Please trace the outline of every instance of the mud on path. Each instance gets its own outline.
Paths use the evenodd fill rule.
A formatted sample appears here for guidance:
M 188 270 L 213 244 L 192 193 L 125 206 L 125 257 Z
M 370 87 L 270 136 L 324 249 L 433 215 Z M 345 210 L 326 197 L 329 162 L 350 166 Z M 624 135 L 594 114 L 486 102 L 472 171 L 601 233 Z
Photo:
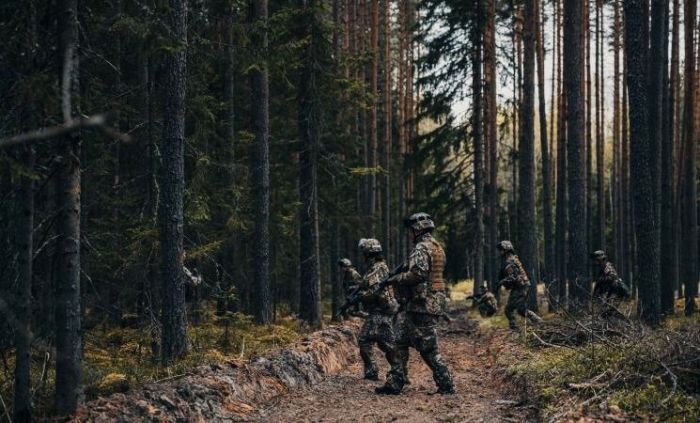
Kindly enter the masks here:
M 529 408 L 520 405 L 512 385 L 505 381 L 503 371 L 495 367 L 497 355 L 512 342 L 509 334 L 503 329 L 474 330 L 466 321 L 461 319 L 441 328 L 440 349 L 455 379 L 456 395 L 431 395 L 436 389 L 429 368 L 424 364 L 415 350 L 411 350 L 409 369 L 411 382 L 400 396 L 377 396 L 373 389 L 383 383 L 383 376 L 379 382 L 362 380 L 362 366 L 358 355 L 357 360 L 341 373 L 329 377 L 312 387 L 294 391 L 279 397 L 246 415 L 244 421 L 263 422 L 518 422 L 534 420 L 528 416 Z M 375 356 L 381 367 L 380 375 L 386 374 L 387 369 L 386 362 L 375 347 Z

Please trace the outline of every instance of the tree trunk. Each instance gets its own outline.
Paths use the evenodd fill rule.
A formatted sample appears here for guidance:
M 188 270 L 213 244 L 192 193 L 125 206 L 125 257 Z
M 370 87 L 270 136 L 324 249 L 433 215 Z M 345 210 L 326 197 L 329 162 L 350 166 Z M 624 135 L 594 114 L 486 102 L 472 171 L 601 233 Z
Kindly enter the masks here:
M 33 242 L 34 220 L 34 179 L 30 176 L 24 176 L 21 180 L 19 194 L 19 217 L 16 229 L 16 246 L 18 253 L 18 286 L 15 305 L 17 325 L 15 329 L 15 346 L 16 350 L 15 359 L 14 409 L 13 422 L 32 422 L 32 395 L 30 389 L 31 372 L 30 363 L 30 347 L 32 335 L 31 328 L 31 293 L 33 273 Z M 34 147 L 26 146 L 23 153 L 23 160 L 27 172 L 33 172 L 35 159 Z
M 367 208 L 366 213 L 370 220 L 371 225 L 374 226 L 374 221 L 376 209 L 377 183 L 376 171 L 377 163 L 377 152 L 378 138 L 377 123 L 378 81 L 378 58 L 379 54 L 378 43 L 379 22 L 378 21 L 378 0 L 371 0 L 370 21 L 370 55 L 371 59 L 370 68 L 370 80 L 368 128 L 368 166 L 371 170 L 368 174 L 368 181 Z
M 62 415 L 73 413 L 83 398 L 81 362 L 82 354 L 81 339 L 80 274 L 80 212 L 81 208 L 80 147 L 81 138 L 79 132 L 73 132 L 65 137 L 60 148 L 62 160 L 59 166 L 58 177 L 59 234 L 58 247 L 59 263 L 56 295 L 56 387 L 55 404 L 57 412 Z M 61 16 L 59 20 L 60 54 L 62 73 L 61 89 L 62 93 L 62 106 L 64 123 L 72 120 L 77 108 L 74 98 L 78 90 L 78 15 L 77 0 L 65 0 L 61 3 Z
M 557 284 L 555 288 L 555 294 L 558 298 L 558 302 L 561 306 L 566 299 L 568 274 L 567 269 L 567 254 L 568 248 L 567 237 L 568 223 L 567 198 L 568 188 L 567 171 L 566 112 L 567 107 L 566 96 L 563 85 L 563 71 L 562 27 L 560 23 L 563 19 L 562 8 L 557 0 L 557 50 L 558 54 L 556 59 L 557 63 L 558 104 L 557 121 L 557 175 L 556 198 L 556 250 L 557 272 Z
M 185 187 L 184 172 L 185 116 L 186 58 L 187 30 L 187 9 L 186 0 L 170 0 L 170 9 L 166 19 L 173 42 L 180 46 L 177 50 L 165 55 L 162 86 L 167 87 L 164 100 L 164 110 L 161 181 L 160 180 L 161 198 L 158 217 L 160 229 L 161 255 L 162 299 L 161 323 L 162 327 L 161 359 L 166 365 L 187 353 L 187 332 L 185 293 L 185 281 L 183 271 L 183 228 L 184 224 L 183 201 Z
M 17 259 L 18 271 L 17 288 L 15 304 L 15 313 L 18 324 L 15 330 L 15 365 L 13 421 L 17 423 L 28 423 L 32 421 L 32 396 L 30 388 L 31 382 L 31 352 L 30 348 L 32 339 L 31 310 L 31 296 L 33 276 L 33 240 L 35 207 L 34 202 L 34 179 L 30 176 L 21 177 L 18 195 L 19 209 L 15 238 L 15 242 L 18 255 Z M 28 1 L 29 13 L 26 52 L 29 66 L 27 70 L 31 72 L 38 46 L 37 35 L 37 14 L 35 1 Z M 27 172 L 33 172 L 35 164 L 35 152 L 32 146 L 24 146 L 22 157 Z M 35 120 L 36 106 L 34 99 L 30 97 L 26 100 L 26 123 L 32 127 Z
M 320 116 L 316 83 L 316 72 L 318 56 L 318 48 L 317 7 L 314 0 L 301 1 L 303 17 L 303 35 L 311 40 L 303 52 L 303 68 L 301 72 L 297 99 L 299 107 L 298 125 L 301 149 L 299 155 L 299 185 L 301 209 L 300 214 L 300 281 L 301 285 L 299 317 L 313 327 L 319 327 L 321 323 L 320 294 L 320 261 L 318 219 L 318 184 L 317 177 L 319 134 L 319 120 Z
M 267 57 L 268 51 L 268 0 L 254 0 L 253 18 L 260 27 L 259 32 L 255 34 L 254 45 L 260 54 L 258 66 L 251 71 L 253 125 L 255 137 L 252 167 L 252 173 L 255 189 L 255 208 L 256 212 L 254 242 L 254 265 L 253 302 L 255 318 L 258 323 L 269 323 L 272 317 L 271 304 L 270 271 L 270 235 L 269 231 L 270 201 L 269 125 L 269 94 Z
M 592 249 L 606 249 L 606 236 L 605 185 L 605 124 L 604 107 L 605 103 L 604 96 L 605 91 L 604 82 L 604 22 L 603 5 L 602 0 L 596 0 L 596 48 L 597 52 L 596 57 L 596 63 L 597 67 L 596 76 L 597 83 L 596 92 L 597 112 L 596 161 L 597 185 L 596 189 L 597 193 L 596 198 L 597 204 L 596 218 L 597 218 L 595 243 Z
M 663 69 L 663 80 L 662 84 L 663 94 L 663 109 L 662 113 L 663 123 L 663 132 L 660 138 L 661 152 L 660 199 L 661 257 L 661 287 L 661 314 L 666 315 L 674 315 L 675 297 L 674 293 L 678 277 L 678 272 L 674 226 L 674 185 L 673 181 L 674 151 L 674 96 L 673 85 L 675 81 L 674 70 L 677 74 L 677 69 L 672 69 L 670 79 L 668 71 L 668 37 L 670 8 L 667 1 L 663 6 L 663 39 L 661 44 Z M 673 52 L 677 57 L 678 51 L 677 46 L 673 46 Z M 677 30 L 674 26 L 674 36 L 677 37 Z M 678 0 L 674 0 L 674 7 L 678 5 Z
M 686 0 L 684 9 L 685 23 L 685 61 L 684 70 L 685 74 L 684 115 L 683 137 L 684 149 L 682 159 L 684 159 L 683 167 L 682 234 L 681 260 L 682 266 L 682 279 L 685 285 L 685 315 L 692 315 L 696 310 L 695 299 L 697 295 L 698 275 L 698 232 L 697 201 L 697 179 L 696 158 L 697 150 L 695 136 L 694 110 L 696 93 L 695 86 L 695 60 L 694 37 L 696 21 L 697 5 L 695 0 Z
M 581 42 L 582 21 L 581 4 L 575 0 L 564 0 L 564 81 L 567 104 L 566 116 L 567 130 L 567 164 L 568 194 L 571 199 L 582 199 L 586 197 L 584 147 L 584 110 L 582 53 L 585 49 Z M 568 232 L 569 238 L 568 273 L 570 284 L 570 309 L 575 312 L 580 311 L 584 306 L 589 290 L 589 283 L 587 278 L 588 268 L 586 222 L 586 201 L 573 200 L 568 202 Z
M 654 139 L 649 133 L 648 82 L 657 78 L 650 78 L 647 71 L 649 54 L 648 48 L 649 36 L 645 0 L 624 0 L 625 24 L 625 48 L 628 62 L 627 71 L 627 83 L 629 92 L 630 136 L 634 141 L 631 145 L 631 177 L 634 182 L 632 190 L 634 208 L 635 232 L 638 244 L 636 255 L 639 268 L 636 278 L 639 294 L 637 307 L 640 318 L 653 325 L 658 323 L 660 310 L 659 305 L 659 235 L 655 215 L 655 192 L 653 147 Z
M 526 270 L 532 282 L 530 286 L 529 305 L 530 309 L 537 310 L 537 283 L 539 279 L 537 245 L 537 231 L 535 207 L 535 143 L 534 139 L 535 67 L 536 35 L 536 22 L 537 8 L 534 0 L 526 0 L 524 7 L 524 17 L 523 38 L 524 52 L 523 93 L 520 106 L 520 133 L 518 153 L 519 159 L 519 188 L 517 213 L 518 219 L 518 251 Z
M 382 11 L 384 33 L 383 34 L 383 72 L 384 76 L 383 93 L 383 102 L 384 128 L 383 153 L 382 202 L 383 248 L 385 257 L 390 258 L 394 248 L 391 244 L 391 202 L 392 196 L 390 182 L 391 184 L 392 165 L 391 161 L 392 153 L 392 114 L 391 91 L 392 82 L 391 75 L 392 66 L 391 55 L 391 29 L 390 0 L 385 0 L 383 4 Z
M 484 226 L 483 222 L 484 184 L 484 152 L 482 110 L 482 53 L 481 24 L 483 17 L 481 0 L 475 0 L 474 5 L 474 21 L 472 25 L 472 93 L 473 97 L 472 112 L 472 128 L 474 159 L 475 209 L 475 228 L 473 249 L 474 257 L 474 285 L 473 290 L 475 295 L 483 284 L 484 252 Z
M 486 0 L 485 21 L 483 38 L 484 82 L 483 86 L 484 100 L 484 115 L 483 119 L 486 125 L 485 137 L 487 146 L 488 178 L 488 192 L 487 196 L 488 206 L 488 234 L 487 251 L 488 278 L 491 291 L 497 291 L 498 265 L 498 255 L 495 247 L 498 240 L 498 214 L 499 210 L 498 191 L 498 142 L 497 109 L 496 38 L 495 18 L 496 12 L 496 0 Z
M 536 31 L 537 53 L 539 120 L 541 159 L 542 157 L 542 202 L 544 237 L 544 268 L 542 273 L 547 286 L 547 292 L 549 293 L 549 287 L 554 277 L 554 233 L 552 215 L 552 187 L 549 150 L 549 144 L 547 134 L 547 123 L 545 93 L 545 55 L 543 38 L 544 26 L 543 11 L 539 10 L 539 1 L 536 1 Z M 550 297 L 549 305 L 553 302 Z

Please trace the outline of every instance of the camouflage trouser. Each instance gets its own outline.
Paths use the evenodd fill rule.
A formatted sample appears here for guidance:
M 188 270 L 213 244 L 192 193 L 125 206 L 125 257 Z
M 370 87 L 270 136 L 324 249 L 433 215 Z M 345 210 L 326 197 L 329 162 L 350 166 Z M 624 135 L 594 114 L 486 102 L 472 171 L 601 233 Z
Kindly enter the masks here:
M 535 313 L 528 309 L 528 286 L 515 288 L 510 291 L 509 297 L 505 309 L 505 314 L 508 319 L 510 328 L 515 329 L 518 327 L 515 314 L 517 312 L 521 317 L 526 317 L 533 322 L 539 321 L 541 319 Z
M 378 374 L 378 369 L 375 361 L 373 357 L 373 345 L 376 343 L 379 348 L 384 354 L 390 366 L 390 370 L 387 379 L 396 378 L 401 379 L 401 372 L 400 363 L 397 357 L 393 324 L 393 316 L 376 313 L 371 313 L 365 320 L 358 336 L 358 343 L 360 350 L 360 354 L 364 364 L 364 372 L 365 378 L 375 379 Z
M 441 391 L 453 391 L 453 383 L 451 375 L 439 351 L 436 329 L 439 317 L 434 315 L 408 312 L 400 312 L 397 316 L 395 325 L 397 334 L 397 351 L 402 369 L 407 377 L 407 363 L 409 355 L 409 347 L 415 348 L 432 371 L 434 380 Z M 399 390 L 403 389 L 404 379 L 388 379 L 387 384 Z

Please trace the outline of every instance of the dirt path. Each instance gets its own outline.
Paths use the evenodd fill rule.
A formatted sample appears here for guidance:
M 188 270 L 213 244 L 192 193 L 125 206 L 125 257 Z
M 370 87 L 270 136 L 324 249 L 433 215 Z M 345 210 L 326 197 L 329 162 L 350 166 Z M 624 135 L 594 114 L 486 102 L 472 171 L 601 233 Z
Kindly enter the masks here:
M 359 358 L 345 371 L 338 375 L 332 376 L 311 388 L 299 390 L 279 398 L 246 416 L 246 421 L 265 422 L 386 422 L 390 421 L 411 422 L 521 422 L 530 420 L 527 416 L 527 408 L 519 407 L 510 385 L 503 382 L 499 372 L 493 365 L 498 352 L 509 344 L 509 336 L 504 330 L 490 330 L 486 332 L 468 334 L 467 323 L 463 321 L 455 321 L 448 327 L 442 329 L 441 350 L 453 374 L 457 394 L 451 396 L 429 395 L 436 390 L 430 371 L 413 349 L 409 367 L 411 383 L 400 396 L 376 396 L 372 390 L 382 382 L 372 382 L 361 379 L 362 370 Z M 384 374 L 387 367 L 381 358 L 382 367 L 380 374 Z

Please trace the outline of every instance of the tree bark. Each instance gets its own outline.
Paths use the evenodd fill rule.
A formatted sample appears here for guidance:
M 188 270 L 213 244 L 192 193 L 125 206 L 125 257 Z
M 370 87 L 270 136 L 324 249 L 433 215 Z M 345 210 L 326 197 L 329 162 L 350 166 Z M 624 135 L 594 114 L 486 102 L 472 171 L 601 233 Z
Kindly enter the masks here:
M 542 162 L 542 203 L 544 238 L 544 268 L 542 273 L 547 285 L 547 292 L 550 293 L 549 287 L 554 277 L 554 234 L 552 214 L 552 192 L 551 169 L 549 150 L 549 144 L 547 134 L 547 124 L 545 91 L 545 55 L 543 38 L 544 26 L 543 11 L 539 10 L 539 1 L 536 1 L 536 16 L 537 20 L 536 25 L 537 60 L 538 80 L 538 94 L 540 142 L 540 146 Z M 550 297 L 550 305 L 553 303 L 552 298 Z
M 695 124 L 694 113 L 696 90 L 695 83 L 695 57 L 694 38 L 696 23 L 697 3 L 693 0 L 686 0 L 684 9 L 685 23 L 685 62 L 684 69 L 685 77 L 683 141 L 684 145 L 683 157 L 683 169 L 682 232 L 681 250 L 682 276 L 685 286 L 685 315 L 692 315 L 696 310 L 695 299 L 697 295 L 698 275 L 698 232 L 697 201 L 697 177 L 696 160 L 697 150 L 695 136 Z
M 637 306 L 640 317 L 645 321 L 653 325 L 658 324 L 660 311 L 659 304 L 659 235 L 655 210 L 655 192 L 653 147 L 654 139 L 649 133 L 648 84 L 656 78 L 649 78 L 648 70 L 649 43 L 646 7 L 645 0 L 624 0 L 625 24 L 625 48 L 628 62 L 627 71 L 627 81 L 629 96 L 630 136 L 634 141 L 631 145 L 631 177 L 634 181 L 632 189 L 635 224 L 635 232 L 638 244 L 636 255 L 639 268 L 636 278 L 639 294 Z
M 164 113 L 161 176 L 160 180 L 161 198 L 158 216 L 160 231 L 161 253 L 162 302 L 161 319 L 162 330 L 161 349 L 161 359 L 164 364 L 170 363 L 187 353 L 187 331 L 185 293 L 185 279 L 183 271 L 183 228 L 184 224 L 183 205 L 185 185 L 184 174 L 186 64 L 187 28 L 187 7 L 186 0 L 169 0 L 170 8 L 166 20 L 173 42 L 178 47 L 165 55 L 162 86 L 167 87 L 163 108 Z
M 59 165 L 58 178 L 59 233 L 58 246 L 59 263 L 56 295 L 56 383 L 55 406 L 58 413 L 64 415 L 73 413 L 83 398 L 81 362 L 82 354 L 81 339 L 80 274 L 80 212 L 81 208 L 80 147 L 80 133 L 74 131 L 64 137 L 60 150 L 62 159 Z M 72 120 L 77 108 L 74 98 L 78 90 L 78 0 L 63 0 L 61 4 L 59 24 L 62 103 L 63 118 L 66 123 Z
M 567 130 L 567 168 L 568 194 L 571 199 L 582 199 L 586 197 L 584 147 L 584 110 L 582 53 L 586 50 L 582 44 L 582 22 L 581 3 L 576 0 L 564 0 L 564 81 L 567 104 L 566 116 Z M 569 308 L 574 312 L 580 311 L 584 306 L 589 290 L 589 283 L 587 277 L 588 259 L 587 255 L 586 210 L 585 201 L 572 200 L 568 202 L 568 234 L 569 238 L 568 273 L 570 285 Z
M 487 146 L 488 178 L 487 198 L 488 204 L 488 221 L 487 264 L 488 272 L 487 277 L 489 281 L 491 291 L 497 291 L 498 263 L 498 255 L 495 247 L 498 240 L 498 215 L 499 211 L 498 190 L 498 142 L 497 107 L 496 43 L 495 39 L 496 33 L 495 21 L 496 11 L 496 0 L 486 0 L 484 33 L 483 40 L 484 82 L 483 86 L 484 100 L 484 115 L 483 119 L 486 125 L 485 137 Z
M 253 125 L 255 137 L 252 167 L 252 175 L 254 179 L 255 193 L 255 208 L 256 212 L 254 242 L 254 266 L 253 303 L 255 318 L 258 323 L 269 323 L 272 317 L 271 301 L 270 266 L 270 235 L 269 231 L 270 203 L 270 172 L 269 149 L 269 91 L 267 58 L 268 52 L 268 0 L 255 0 L 253 10 L 253 17 L 255 24 L 259 26 L 254 39 L 254 45 L 260 55 L 258 66 L 251 72 Z
M 394 247 L 391 243 L 391 203 L 392 197 L 391 184 L 392 164 L 391 160 L 392 154 L 392 114 L 391 91 L 392 82 L 391 73 L 392 68 L 391 47 L 391 29 L 390 0 L 384 0 L 382 9 L 383 25 L 384 30 L 383 37 L 383 112 L 384 119 L 383 150 L 382 168 L 383 166 L 382 189 L 382 224 L 383 242 L 382 244 L 385 258 L 391 257 Z
M 484 251 L 484 227 L 483 220 L 484 212 L 483 207 L 484 201 L 484 152 L 482 110 L 482 36 L 481 24 L 483 17 L 481 0 L 473 1 L 474 9 L 474 20 L 471 31 L 472 43 L 472 93 L 473 97 L 472 112 L 472 127 L 474 162 L 475 206 L 475 228 L 473 249 L 474 257 L 474 279 L 473 294 L 476 295 L 479 289 L 483 285 Z
M 674 140 L 675 96 L 674 87 L 677 69 L 671 69 L 671 76 L 668 72 L 668 37 L 670 8 L 667 1 L 663 6 L 663 39 L 662 44 L 663 80 L 662 84 L 663 92 L 663 133 L 660 140 L 661 144 L 660 206 L 661 250 L 661 308 L 661 314 L 666 315 L 674 315 L 675 295 L 675 289 L 678 278 L 678 267 L 676 249 L 676 240 L 674 228 Z M 678 47 L 673 45 L 673 53 L 677 64 Z M 677 30 L 674 25 L 674 37 L 678 37 Z M 678 0 L 674 0 L 674 7 L 678 7 Z
M 301 285 L 299 317 L 313 327 L 319 327 L 321 323 L 320 294 L 320 261 L 318 219 L 318 184 L 317 177 L 319 134 L 319 120 L 320 116 L 316 83 L 316 72 L 318 56 L 318 48 L 317 7 L 314 0 L 302 0 L 301 5 L 303 16 L 303 35 L 310 40 L 303 50 L 303 68 L 301 73 L 297 99 L 299 106 L 298 126 L 300 139 L 299 167 L 300 213 L 300 279 Z
M 539 279 L 538 265 L 537 242 L 535 175 L 534 107 L 535 99 L 535 62 L 536 40 L 536 21 L 537 9 L 534 0 L 526 0 L 524 6 L 524 16 L 523 39 L 524 50 L 523 65 L 523 93 L 520 106 L 520 123 L 518 157 L 519 170 L 518 219 L 518 226 L 519 254 L 527 272 L 531 279 L 529 302 L 529 308 L 537 311 L 537 283 Z
M 32 335 L 31 328 L 31 293 L 33 274 L 33 242 L 34 220 L 34 179 L 30 176 L 24 176 L 21 180 L 19 194 L 19 217 L 16 229 L 16 246 L 18 253 L 18 286 L 15 305 L 15 312 L 18 325 L 15 329 L 15 372 L 13 421 L 18 423 L 31 422 L 32 418 L 32 395 L 30 389 L 31 374 L 30 359 L 30 347 Z M 35 154 L 32 146 L 25 146 L 23 150 L 23 161 L 29 173 L 34 171 Z

